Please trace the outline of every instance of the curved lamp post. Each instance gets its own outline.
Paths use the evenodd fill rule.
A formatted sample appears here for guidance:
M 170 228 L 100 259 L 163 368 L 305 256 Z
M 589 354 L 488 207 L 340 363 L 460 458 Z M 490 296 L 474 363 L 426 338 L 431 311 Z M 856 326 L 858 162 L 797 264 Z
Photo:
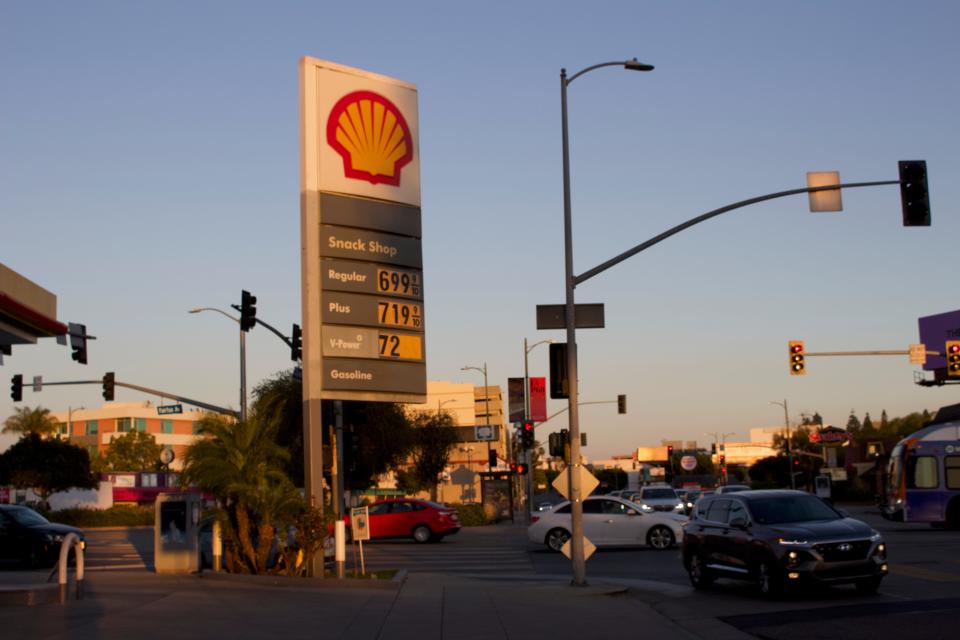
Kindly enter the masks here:
M 635 58 L 631 60 L 600 63 L 586 68 L 568 77 L 565 68 L 560 72 L 562 133 L 565 269 L 566 312 L 565 316 L 567 347 L 567 373 L 568 377 L 571 463 L 568 469 L 571 507 L 571 557 L 574 586 L 586 586 L 583 534 L 583 514 L 579 475 L 581 466 L 580 457 L 580 438 L 577 405 L 577 356 L 574 313 L 575 307 L 574 289 L 576 285 L 573 267 L 572 226 L 570 191 L 568 131 L 567 116 L 567 87 L 578 77 L 596 69 L 609 66 L 623 66 L 626 70 L 649 71 L 655 69 L 652 65 L 641 63 Z
M 247 418 L 246 373 L 245 354 L 245 339 L 246 333 L 241 328 L 240 332 L 240 417 L 241 421 L 245 422 Z M 189 310 L 189 313 L 194 314 L 206 311 L 213 311 L 225 316 L 240 325 L 240 319 L 218 308 L 203 307 Z

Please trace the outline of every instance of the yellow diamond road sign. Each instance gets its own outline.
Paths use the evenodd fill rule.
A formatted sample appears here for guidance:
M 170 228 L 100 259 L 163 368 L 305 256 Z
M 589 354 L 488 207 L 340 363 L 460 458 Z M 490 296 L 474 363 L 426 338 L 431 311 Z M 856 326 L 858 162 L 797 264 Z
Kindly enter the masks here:
M 577 466 L 582 497 L 589 496 L 599 483 L 595 476 L 582 465 Z M 555 479 L 552 484 L 553 488 L 559 492 L 565 498 L 570 499 L 569 474 L 568 470 L 564 470 Z
M 590 558 L 596 549 L 596 546 L 585 536 L 583 537 L 584 551 L 584 561 Z M 571 559 L 572 549 L 572 542 L 568 539 L 561 548 L 561 552 L 569 559 Z

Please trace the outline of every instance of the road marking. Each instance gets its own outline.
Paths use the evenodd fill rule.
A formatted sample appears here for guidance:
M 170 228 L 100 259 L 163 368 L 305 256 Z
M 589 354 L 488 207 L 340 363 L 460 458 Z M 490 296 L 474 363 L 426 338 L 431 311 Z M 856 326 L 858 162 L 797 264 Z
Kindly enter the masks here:
M 900 564 L 890 564 L 890 573 L 896 575 L 901 575 L 924 580 L 939 582 L 960 582 L 960 575 L 913 566 Z

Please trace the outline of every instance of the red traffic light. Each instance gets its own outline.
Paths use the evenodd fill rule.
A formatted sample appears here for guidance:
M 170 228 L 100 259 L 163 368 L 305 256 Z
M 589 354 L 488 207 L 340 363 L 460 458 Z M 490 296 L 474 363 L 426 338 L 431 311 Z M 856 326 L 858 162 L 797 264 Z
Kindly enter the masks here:
M 525 421 L 523 424 L 523 430 L 526 431 L 533 431 L 535 427 L 534 422 L 532 421 Z
M 524 463 L 516 463 L 516 473 L 519 475 L 527 475 L 528 471 L 528 465 Z
M 947 349 L 948 354 L 955 354 L 960 353 L 960 343 L 951 343 L 953 344 L 948 344 Z

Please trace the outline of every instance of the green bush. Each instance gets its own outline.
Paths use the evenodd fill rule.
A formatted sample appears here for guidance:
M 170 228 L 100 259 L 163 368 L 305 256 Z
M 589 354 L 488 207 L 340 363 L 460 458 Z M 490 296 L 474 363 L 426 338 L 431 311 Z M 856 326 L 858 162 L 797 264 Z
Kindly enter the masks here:
M 47 516 L 50 521 L 82 528 L 118 526 L 153 526 L 155 517 L 153 508 L 132 506 L 114 506 L 108 509 L 92 509 L 76 508 L 54 511 Z
M 484 511 L 483 505 L 479 504 L 451 504 L 456 509 L 461 526 L 481 526 L 491 524 Z

